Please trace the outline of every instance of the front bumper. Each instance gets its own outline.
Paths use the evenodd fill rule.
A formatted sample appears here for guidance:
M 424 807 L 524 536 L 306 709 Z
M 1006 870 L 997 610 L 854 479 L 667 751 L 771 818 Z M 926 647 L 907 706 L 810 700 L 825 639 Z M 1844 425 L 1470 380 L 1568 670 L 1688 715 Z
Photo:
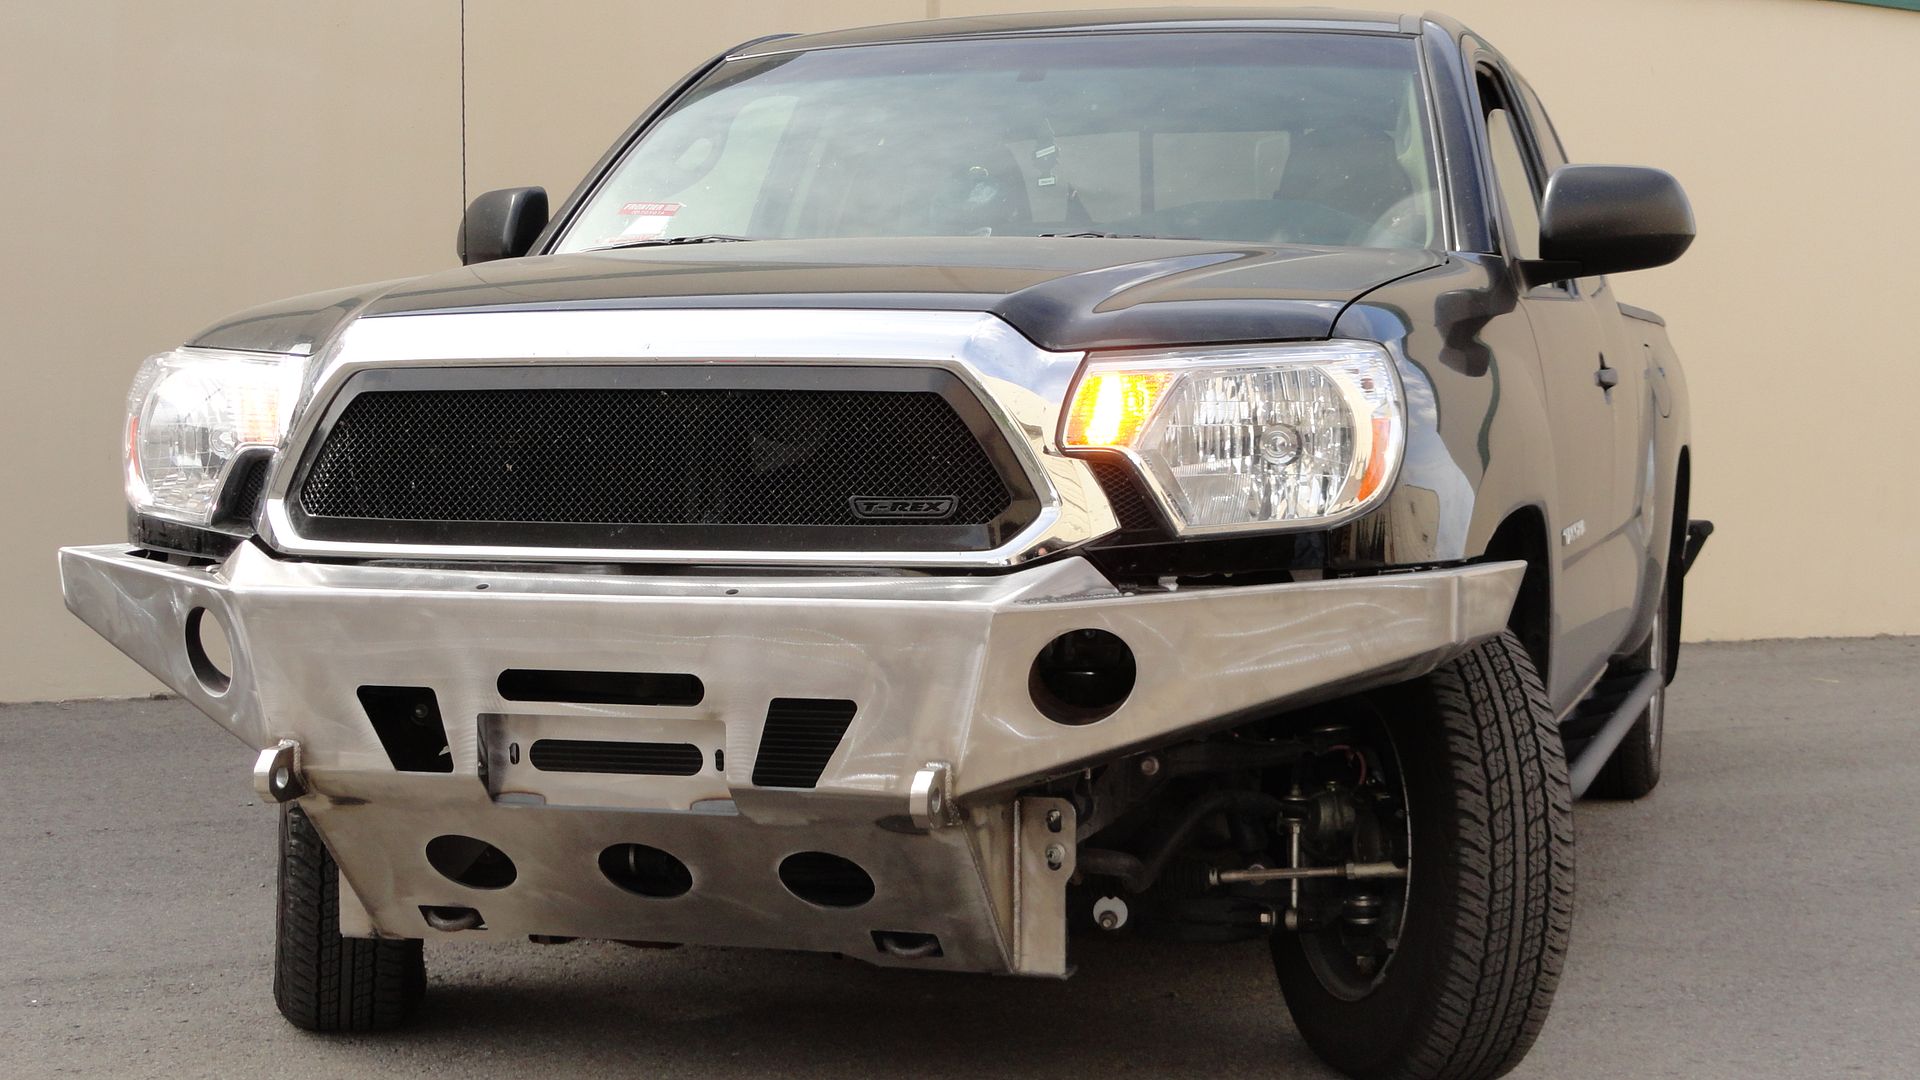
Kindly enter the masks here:
M 328 564 L 279 560 L 248 543 L 216 568 L 178 567 L 111 546 L 63 549 L 60 566 L 67 606 L 122 651 L 256 750 L 297 741 L 307 809 L 342 867 L 344 933 L 432 938 L 422 907 L 473 907 L 486 921 L 472 936 L 549 935 L 807 949 L 923 967 L 1054 975 L 1066 973 L 1064 887 L 1073 870 L 1074 809 L 1066 801 L 1017 796 L 1034 781 L 1190 737 L 1253 712 L 1414 677 L 1503 628 L 1525 567 L 1510 563 L 1317 582 L 1122 595 L 1083 559 L 1069 558 L 998 576 L 669 576 Z M 1043 716 L 1028 693 L 1033 658 L 1056 635 L 1086 627 L 1111 631 L 1132 647 L 1139 678 L 1121 708 L 1099 722 L 1067 727 Z M 751 781 L 769 702 L 780 697 L 854 701 L 856 714 L 813 789 L 758 787 Z M 506 669 L 688 673 L 701 679 L 706 695 L 691 707 L 539 703 L 503 699 L 497 681 Z M 499 750 L 535 738 L 692 742 L 707 762 L 691 777 L 547 772 Z M 397 772 L 357 697 L 360 686 L 431 687 L 446 727 L 451 773 Z M 857 862 L 875 881 L 874 898 L 855 908 L 827 908 L 799 900 L 777 880 L 779 862 L 798 851 L 823 851 Z M 641 843 L 675 854 L 692 870 L 693 890 L 670 901 L 634 896 L 600 873 L 599 853 L 615 843 Z M 519 872 L 507 888 L 474 889 L 441 876 L 423 854 L 429 839 L 450 834 L 479 838 L 510 855 Z M 208 612 L 230 631 L 231 679 L 214 678 L 187 643 L 194 612 Z M 876 934 L 934 935 L 938 955 L 898 955 L 879 949 Z M 924 803 L 926 776 L 940 775 L 950 814 L 928 816 Z

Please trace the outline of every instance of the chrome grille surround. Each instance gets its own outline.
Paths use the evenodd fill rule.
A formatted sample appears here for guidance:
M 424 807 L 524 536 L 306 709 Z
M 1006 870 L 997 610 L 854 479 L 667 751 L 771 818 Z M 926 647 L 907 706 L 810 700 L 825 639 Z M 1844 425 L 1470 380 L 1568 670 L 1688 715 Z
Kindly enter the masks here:
M 1118 522 L 1086 463 L 1062 456 L 1052 444 L 1063 396 L 1084 354 L 1043 351 L 994 316 L 973 312 L 792 309 L 625 309 L 422 313 L 361 319 L 321 357 L 286 447 L 267 485 L 263 538 L 270 547 L 290 554 L 342 558 L 602 562 L 695 562 L 708 565 L 824 565 L 974 567 L 1010 567 L 1114 532 Z M 937 368 L 952 373 L 980 401 L 1004 437 L 1040 502 L 1039 514 L 1018 535 L 988 550 L 712 550 L 386 543 L 326 540 L 302 535 L 289 509 L 291 482 L 329 404 L 354 374 L 373 368 L 528 366 L 556 362 L 571 366 L 669 364 L 679 367 L 724 364 Z

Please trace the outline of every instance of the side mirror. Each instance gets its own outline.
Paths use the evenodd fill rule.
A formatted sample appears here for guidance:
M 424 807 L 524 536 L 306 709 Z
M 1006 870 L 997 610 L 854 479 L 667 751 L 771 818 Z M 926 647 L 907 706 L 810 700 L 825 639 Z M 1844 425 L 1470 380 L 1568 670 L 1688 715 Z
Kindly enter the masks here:
M 1540 262 L 1525 269 L 1531 284 L 1664 266 L 1680 258 L 1695 238 L 1695 225 L 1688 198 L 1674 177 L 1660 169 L 1603 165 L 1565 165 L 1553 172 L 1542 200 Z
M 520 187 L 488 191 L 474 198 L 464 214 L 456 243 L 456 251 L 464 265 L 526 255 L 547 223 L 549 214 L 547 193 L 540 187 Z

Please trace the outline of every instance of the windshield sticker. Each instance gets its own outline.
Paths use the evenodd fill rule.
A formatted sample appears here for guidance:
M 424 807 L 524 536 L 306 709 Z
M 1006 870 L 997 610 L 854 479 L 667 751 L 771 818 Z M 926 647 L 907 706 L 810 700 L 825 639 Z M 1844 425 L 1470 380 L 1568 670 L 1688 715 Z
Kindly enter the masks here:
M 621 241 L 657 238 L 666 232 L 675 215 L 683 208 L 683 204 L 672 202 L 627 202 L 621 206 L 619 213 L 632 219 L 615 239 Z

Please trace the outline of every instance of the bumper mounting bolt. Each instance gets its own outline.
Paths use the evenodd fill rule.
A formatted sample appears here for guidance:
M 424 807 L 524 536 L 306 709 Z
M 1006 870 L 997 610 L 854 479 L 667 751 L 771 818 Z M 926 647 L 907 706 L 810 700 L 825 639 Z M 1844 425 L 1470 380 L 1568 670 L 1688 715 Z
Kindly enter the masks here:
M 1157 776 L 1161 770 L 1161 762 L 1157 757 L 1149 755 L 1140 759 L 1138 767 L 1141 775 L 1148 777 Z
M 1066 851 L 1063 845 L 1057 843 L 1048 845 L 1045 851 L 1046 865 L 1053 870 L 1060 870 L 1064 865 L 1066 857 Z

